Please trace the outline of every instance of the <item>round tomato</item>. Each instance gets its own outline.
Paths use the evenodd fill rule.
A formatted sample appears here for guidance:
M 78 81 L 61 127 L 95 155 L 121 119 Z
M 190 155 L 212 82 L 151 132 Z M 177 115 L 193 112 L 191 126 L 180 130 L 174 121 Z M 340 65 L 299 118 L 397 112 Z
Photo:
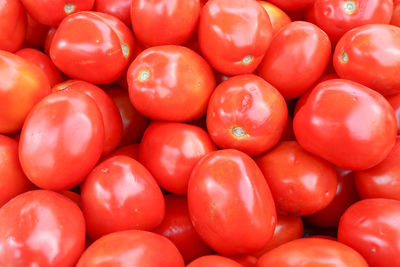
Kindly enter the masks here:
M 106 13 L 112 15 L 116 17 L 126 24 L 128 26 L 132 25 L 131 24 L 130 15 L 130 9 L 132 1 L 133 0 L 96 0 L 94 6 L 94 10 L 99 12 Z
M 196 259 L 186 266 L 189 267 L 239 267 L 243 267 L 243 265 L 229 258 L 223 256 L 215 255 L 206 255 L 208 256 L 203 256 Z
M 389 96 L 389 97 L 386 98 L 391 105 L 395 112 L 397 122 L 398 132 L 398 136 L 400 133 L 400 93 Z
M 34 45 L 43 48 L 44 44 L 49 27 L 40 23 L 35 20 L 28 14 L 27 15 L 27 25 L 25 38 L 25 42 L 28 44 Z
M 70 190 L 65 190 L 63 191 L 62 191 L 57 192 L 63 195 L 71 200 L 75 203 L 81 208 L 81 196 L 77 193 Z
M 285 10 L 299 10 L 309 8 L 314 4 L 315 0 L 273 0 L 269 0 L 269 2 L 270 2 L 281 8 Z
M 259 2 L 267 12 L 271 23 L 272 29 L 272 33 L 274 34 L 278 32 L 282 27 L 291 22 L 290 18 L 286 13 L 276 6 L 268 2 L 264 1 L 259 1 Z
M 390 23 L 391 24 L 395 26 L 396 26 L 400 27 L 400 1 L 394 1 L 393 12 L 392 17 Z
M 139 144 L 132 144 L 128 145 L 122 146 L 114 150 L 109 154 L 101 159 L 104 160 L 105 160 L 110 158 L 114 156 L 120 156 L 118 155 L 126 156 L 130 157 L 138 161 L 139 161 Z
M 26 16 L 24 8 L 19 0 L 3 0 L 0 5 L 0 49 L 5 50 L 10 52 L 14 52 L 21 48 L 24 41 L 26 32 L 27 22 Z

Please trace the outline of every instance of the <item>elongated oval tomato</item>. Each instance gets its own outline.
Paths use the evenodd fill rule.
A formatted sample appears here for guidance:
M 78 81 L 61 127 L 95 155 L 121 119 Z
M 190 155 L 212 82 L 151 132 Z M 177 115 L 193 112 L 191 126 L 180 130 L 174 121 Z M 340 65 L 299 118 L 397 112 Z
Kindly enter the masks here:
M 250 253 L 261 249 L 272 237 L 276 222 L 276 215 L 274 203 L 268 186 L 261 172 L 254 161 L 244 153 L 233 149 L 228 149 L 209 153 L 198 163 L 193 171 L 189 181 L 188 194 L 188 205 L 191 219 L 196 230 L 202 239 L 212 248 L 221 254 L 228 255 Z
M 87 175 L 95 165 L 100 157 L 102 151 L 104 140 L 104 128 L 102 116 L 95 102 L 88 96 L 83 93 L 70 90 L 72 91 L 62 91 L 54 93 L 46 97 L 35 106 L 26 119 L 21 133 L 19 147 L 19 156 L 23 170 L 30 180 L 36 185 L 45 189 L 58 190 L 64 190 L 69 189 L 79 184 Z
M 231 259 L 223 256 L 215 255 L 207 255 L 198 258 L 193 261 L 189 264 L 188 263 L 187 267 L 211 267 L 209 266 L 218 267 L 242 267 L 244 266 Z
M 0 6 L 0 49 L 5 50 L 10 52 L 14 52 L 18 50 L 22 45 L 24 41 L 26 32 L 27 22 L 25 11 L 22 4 L 19 0 L 3 0 Z

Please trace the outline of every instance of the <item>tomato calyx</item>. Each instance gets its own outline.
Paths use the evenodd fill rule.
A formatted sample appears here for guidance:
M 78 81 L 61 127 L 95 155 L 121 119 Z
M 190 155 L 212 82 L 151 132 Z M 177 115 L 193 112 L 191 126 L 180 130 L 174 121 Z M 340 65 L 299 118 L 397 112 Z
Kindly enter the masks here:
M 75 4 L 71 3 L 66 3 L 64 6 L 64 12 L 68 15 L 72 13 L 76 10 L 76 8 Z
M 357 3 L 355 1 L 351 0 L 349 1 L 345 1 L 343 6 L 345 13 L 349 15 L 353 15 L 357 9 Z
M 246 132 L 241 126 L 234 126 L 231 130 L 232 135 L 237 138 L 249 137 L 249 134 L 247 133 Z
M 140 70 L 138 75 L 137 77 L 140 82 L 144 82 L 148 80 L 149 79 L 151 75 L 150 70 L 146 69 L 141 69 L 143 70 Z
M 340 57 L 341 62 L 343 63 L 347 63 L 349 60 L 349 59 L 348 55 L 346 51 L 343 51 L 343 52 Z
M 241 60 L 236 62 L 239 64 L 248 65 L 252 63 L 254 59 L 254 56 L 252 55 L 248 55 L 246 56 Z

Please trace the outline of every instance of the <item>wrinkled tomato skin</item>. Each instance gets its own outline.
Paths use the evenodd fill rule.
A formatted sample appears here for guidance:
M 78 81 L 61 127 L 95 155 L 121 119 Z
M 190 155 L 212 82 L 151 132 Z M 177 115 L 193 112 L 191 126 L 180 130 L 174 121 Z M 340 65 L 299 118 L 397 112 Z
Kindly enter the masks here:
M 25 11 L 20 1 L 18 0 L 3 0 L 0 9 L 0 49 L 5 51 L 14 52 L 21 48 L 21 47 L 24 42 L 26 32 L 27 22 Z
M 314 4 L 315 0 L 289 0 L 291 1 L 285 0 L 269 0 L 269 2 L 270 2 L 282 9 L 287 10 L 291 10 L 291 11 L 295 10 L 299 10 L 307 8 L 309 8 Z
M 130 11 L 132 0 L 96 0 L 94 6 L 94 10 L 100 12 L 109 14 L 114 16 L 118 18 L 123 22 L 129 27 L 131 26 Z
M 261 5 L 257 1 L 249 0 L 211 0 L 206 3 L 201 12 L 198 30 L 198 39 L 201 51 L 203 55 L 216 71 L 229 75 L 248 74 L 253 72 L 260 63 L 271 41 L 273 30 L 267 13 Z
M 359 27 L 349 31 L 341 38 L 336 47 L 333 58 L 333 65 L 339 77 L 357 82 L 377 91 L 384 95 L 388 95 L 400 92 L 400 77 L 398 74 L 400 71 L 400 28 L 392 25 L 373 24 Z
M 272 33 L 274 34 L 278 32 L 282 27 L 291 22 L 291 20 L 289 16 L 282 10 L 276 6 L 268 2 L 264 1 L 259 1 L 259 2 L 267 12 L 268 13 L 272 28 Z
M 222 256 L 218 255 L 207 255 L 198 258 L 191 262 L 191 263 L 186 266 L 189 267 L 211 267 L 209 266 L 218 267 L 243 267 L 243 265 L 237 262 L 232 259 Z
M 25 43 L 31 44 L 41 48 L 43 48 L 47 33 L 49 29 L 49 27 L 40 23 L 35 20 L 28 14 L 27 15 L 27 25 L 25 39 Z
M 325 159 L 342 168 L 352 170 L 362 170 L 370 168 L 383 161 L 393 148 L 396 138 L 397 128 L 395 115 L 391 106 L 384 97 L 375 91 L 352 81 L 337 79 L 333 79 L 318 84 L 310 93 L 303 106 L 299 108 L 294 118 L 294 131 L 299 144 L 306 150 Z
M 365 199 L 354 204 L 348 208 L 341 218 L 338 230 L 338 241 L 351 247 L 360 253 L 367 261 L 369 266 L 373 267 L 377 266 L 382 267 L 395 267 L 400 266 L 400 259 L 398 256 L 400 253 L 400 232 L 399 228 L 400 214 L 400 201 L 389 199 Z
M 213 249 L 222 255 L 230 255 L 251 253 L 260 250 L 272 237 L 276 222 L 276 214 L 273 199 L 264 177 L 254 161 L 244 153 L 237 150 L 227 149 L 209 153 L 197 164 L 191 175 L 188 188 L 188 206 L 191 219 L 196 230 L 202 239 Z

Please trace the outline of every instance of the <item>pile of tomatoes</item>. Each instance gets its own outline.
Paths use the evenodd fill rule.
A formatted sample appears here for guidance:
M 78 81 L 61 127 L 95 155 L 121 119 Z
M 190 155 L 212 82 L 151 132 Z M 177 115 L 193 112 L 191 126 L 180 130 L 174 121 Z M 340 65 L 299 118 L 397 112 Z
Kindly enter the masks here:
M 400 131 L 400 1 L 393 0 L 140 0 L 0 0 L 0 266 L 26 267 L 68 266 L 213 267 L 295 267 L 299 266 L 400 267 L 400 140 L 397 136 Z

